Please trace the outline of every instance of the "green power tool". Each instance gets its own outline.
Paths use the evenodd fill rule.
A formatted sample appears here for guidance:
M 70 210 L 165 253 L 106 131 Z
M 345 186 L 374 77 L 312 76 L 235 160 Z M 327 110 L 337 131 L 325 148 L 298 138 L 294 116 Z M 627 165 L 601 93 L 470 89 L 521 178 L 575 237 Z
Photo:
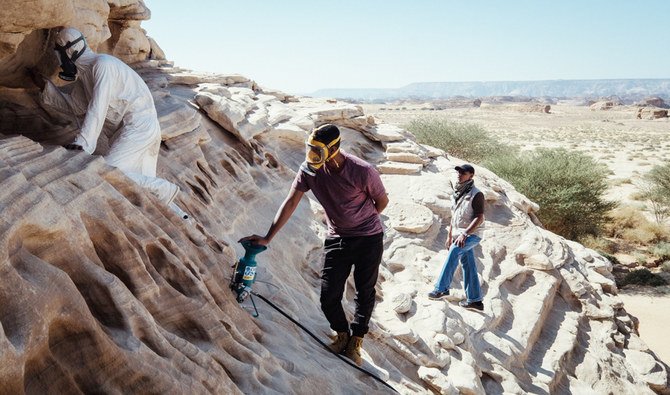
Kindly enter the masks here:
M 268 248 L 262 245 L 254 244 L 250 241 L 246 240 L 241 242 L 241 243 L 245 250 L 245 254 L 234 266 L 233 274 L 231 279 L 230 288 L 237 294 L 237 298 L 238 303 L 242 303 L 251 293 L 253 284 L 255 280 L 257 264 L 255 257 L 258 254 L 266 250 Z

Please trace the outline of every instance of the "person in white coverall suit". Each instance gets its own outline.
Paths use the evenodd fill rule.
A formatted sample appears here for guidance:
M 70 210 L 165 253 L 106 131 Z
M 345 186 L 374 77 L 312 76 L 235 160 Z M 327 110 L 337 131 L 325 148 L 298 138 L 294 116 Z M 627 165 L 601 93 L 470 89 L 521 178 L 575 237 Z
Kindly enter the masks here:
M 183 218 L 188 216 L 172 202 L 179 191 L 176 185 L 156 176 L 157 161 L 161 140 L 161 132 L 151 92 L 139 75 L 122 61 L 110 55 L 94 53 L 87 45 L 82 33 L 73 28 L 65 28 L 58 33 L 56 39 L 56 50 L 61 66 L 60 78 L 69 81 L 74 81 L 72 90 L 68 95 L 51 83 L 46 84 L 42 94 L 42 99 L 47 105 L 64 112 L 75 112 L 74 116 L 85 115 L 78 134 L 73 143 L 67 144 L 65 148 L 85 151 L 89 154 L 93 154 L 106 119 L 117 129 L 108 151 L 104 158 L 107 163 L 118 168 L 138 184 L 151 192 Z

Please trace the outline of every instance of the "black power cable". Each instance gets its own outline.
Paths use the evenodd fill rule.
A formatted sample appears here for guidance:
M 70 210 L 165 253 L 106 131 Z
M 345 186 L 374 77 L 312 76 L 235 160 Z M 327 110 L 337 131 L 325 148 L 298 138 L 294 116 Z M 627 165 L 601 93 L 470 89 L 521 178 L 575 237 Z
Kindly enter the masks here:
M 296 320 L 290 316 L 277 306 L 269 300 L 263 296 L 253 291 L 252 290 L 251 294 L 258 297 L 299 327 L 314 339 L 326 349 L 343 361 L 349 365 L 362 372 L 368 375 L 385 386 L 397 393 L 399 392 L 389 384 L 379 377 L 368 371 L 358 366 L 347 359 L 331 350 L 329 347 L 308 329 Z

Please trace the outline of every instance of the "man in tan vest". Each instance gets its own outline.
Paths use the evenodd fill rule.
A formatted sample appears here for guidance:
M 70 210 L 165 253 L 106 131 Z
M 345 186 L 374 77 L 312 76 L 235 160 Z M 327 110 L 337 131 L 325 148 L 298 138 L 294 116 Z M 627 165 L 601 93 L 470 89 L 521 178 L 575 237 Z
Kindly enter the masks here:
M 452 217 L 446 245 L 449 249 L 448 256 L 434 290 L 428 294 L 429 299 L 438 300 L 449 295 L 449 288 L 459 260 L 462 266 L 465 292 L 467 299 L 459 303 L 460 306 L 470 309 L 483 310 L 483 304 L 475 258 L 473 250 L 480 242 L 484 219 L 484 208 L 485 200 L 482 192 L 474 186 L 474 167 L 468 164 L 455 167 L 458 174 L 458 181 L 452 199 Z

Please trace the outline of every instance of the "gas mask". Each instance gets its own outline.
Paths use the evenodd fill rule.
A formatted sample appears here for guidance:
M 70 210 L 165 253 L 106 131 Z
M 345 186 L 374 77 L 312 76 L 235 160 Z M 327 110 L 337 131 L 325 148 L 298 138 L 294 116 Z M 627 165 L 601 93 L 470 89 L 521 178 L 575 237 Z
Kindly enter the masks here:
M 311 134 L 306 144 L 307 151 L 306 154 L 306 163 L 308 168 L 314 173 L 324 165 L 327 161 L 335 156 L 339 151 L 339 147 L 333 149 L 332 147 L 336 145 L 340 140 L 339 136 L 327 145 L 314 139 L 314 134 Z
M 65 81 L 74 81 L 76 78 L 77 70 L 75 62 L 84 52 L 86 48 L 86 42 L 82 34 L 80 37 L 72 41 L 69 41 L 64 45 L 55 44 L 55 51 L 58 58 L 62 71 L 58 73 L 60 78 Z M 79 51 L 73 51 L 71 56 L 68 56 L 67 50 L 79 42 L 79 41 L 83 41 L 83 48 Z

